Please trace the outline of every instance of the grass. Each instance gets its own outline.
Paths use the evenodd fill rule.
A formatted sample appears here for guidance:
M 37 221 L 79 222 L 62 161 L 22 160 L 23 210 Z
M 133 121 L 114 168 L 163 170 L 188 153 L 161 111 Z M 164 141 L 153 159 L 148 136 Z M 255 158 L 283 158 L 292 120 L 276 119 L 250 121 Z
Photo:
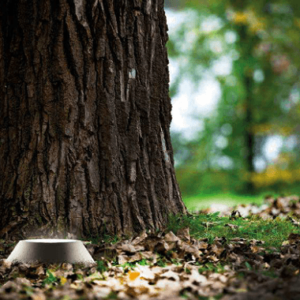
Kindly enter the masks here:
M 300 234 L 300 228 L 296 227 L 289 221 L 284 218 L 277 218 L 273 220 L 264 220 L 257 216 L 252 216 L 248 218 L 238 218 L 235 220 L 230 220 L 229 217 L 219 217 L 217 212 L 212 214 L 201 214 L 193 216 L 185 216 L 179 217 L 171 216 L 169 221 L 168 230 L 172 231 L 176 234 L 179 229 L 189 227 L 191 236 L 197 239 L 208 238 L 209 243 L 212 243 L 215 237 L 225 237 L 227 240 L 235 237 L 244 238 L 248 240 L 253 239 L 265 241 L 264 247 L 268 248 L 273 247 L 279 250 L 283 241 L 287 240 L 290 233 L 295 233 Z M 237 229 L 232 229 L 224 225 L 229 223 L 230 224 L 237 225 Z
M 210 207 L 213 204 L 217 204 L 226 205 L 230 207 L 240 204 L 256 204 L 260 205 L 263 204 L 264 199 L 266 195 L 272 195 L 275 197 L 279 196 L 278 194 L 270 193 L 265 192 L 259 195 L 238 195 L 230 193 L 208 194 L 201 194 L 190 197 L 184 197 L 184 202 L 190 212 Z
M 58 280 L 59 279 L 55 276 L 54 275 L 51 271 L 47 269 L 46 273 L 47 275 L 47 277 L 43 280 L 42 285 L 45 286 L 47 284 L 52 284 Z

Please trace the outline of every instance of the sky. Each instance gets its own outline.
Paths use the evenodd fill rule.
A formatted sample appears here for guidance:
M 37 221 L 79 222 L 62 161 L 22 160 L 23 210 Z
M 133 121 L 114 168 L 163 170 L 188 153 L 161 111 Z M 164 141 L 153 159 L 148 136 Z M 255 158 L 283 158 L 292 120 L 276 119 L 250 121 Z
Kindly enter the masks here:
M 221 95 L 221 91 L 218 82 L 213 77 L 209 77 L 199 83 L 198 89 L 196 91 L 193 85 L 188 79 L 184 80 L 180 83 L 178 94 L 172 99 L 173 108 L 172 113 L 173 119 L 171 125 L 171 130 L 183 133 L 186 138 L 193 138 L 197 131 L 201 130 L 203 125 L 199 118 L 191 118 L 192 115 L 207 116 L 214 111 Z M 169 30 L 169 32 L 175 31 L 185 20 L 189 16 L 183 12 L 174 11 L 167 9 L 166 12 Z M 169 69 L 170 71 L 170 79 L 171 85 L 178 71 L 176 60 L 170 59 Z
M 189 79 L 184 79 L 179 86 L 179 91 L 175 97 L 173 97 L 172 102 L 173 107 L 172 112 L 173 119 L 171 125 L 171 131 L 177 132 L 181 132 L 185 138 L 192 139 L 199 130 L 204 126 L 201 120 L 201 116 L 206 117 L 212 114 L 216 108 L 221 95 L 221 89 L 217 80 L 211 75 L 207 75 L 199 84 L 197 90 Z M 268 139 L 263 150 L 268 162 L 274 161 L 278 156 L 283 145 L 283 140 L 279 135 L 273 136 Z M 167 20 L 170 33 L 188 19 L 192 18 L 192 16 L 185 12 L 180 12 L 166 9 Z M 231 62 L 229 59 L 225 59 L 214 66 L 215 73 L 225 75 L 230 74 L 231 68 Z M 176 60 L 170 59 L 169 69 L 170 71 L 170 79 L 171 85 L 178 71 Z M 203 30 L 211 30 L 218 26 L 218 22 L 212 19 L 212 20 L 206 22 L 202 26 Z M 265 160 L 258 160 L 254 162 L 256 171 L 262 171 L 266 166 Z M 231 39 L 234 43 L 234 36 L 228 36 L 228 39 Z

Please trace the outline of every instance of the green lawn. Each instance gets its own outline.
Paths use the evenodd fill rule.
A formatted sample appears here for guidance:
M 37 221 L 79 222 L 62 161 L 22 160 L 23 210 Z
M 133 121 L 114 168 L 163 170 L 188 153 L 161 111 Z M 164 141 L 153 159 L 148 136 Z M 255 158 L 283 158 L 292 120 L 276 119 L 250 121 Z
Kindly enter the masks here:
M 245 218 L 237 218 L 233 219 L 229 217 L 219 217 L 217 212 L 215 213 L 194 215 L 192 216 L 172 216 L 169 221 L 168 230 L 170 230 L 177 234 L 178 230 L 188 227 L 192 237 L 196 239 L 208 238 L 209 243 L 212 243 L 216 237 L 224 237 L 228 240 L 236 237 L 243 238 L 249 241 L 252 239 L 265 241 L 264 247 L 275 247 L 279 251 L 282 244 L 288 237 L 290 233 L 300 234 L 300 228 L 295 226 L 288 220 L 286 218 L 278 217 L 275 219 L 269 219 L 265 220 L 256 215 Z M 225 226 L 229 224 L 233 227 Z
M 191 197 L 183 197 L 184 202 L 187 207 L 190 211 L 193 211 L 210 207 L 213 204 L 221 204 L 226 205 L 230 207 L 239 204 L 249 204 L 254 203 L 260 205 L 263 203 L 265 195 L 279 196 L 274 193 L 264 193 L 260 195 L 253 196 L 247 195 L 240 195 L 224 193 L 225 194 L 198 195 Z

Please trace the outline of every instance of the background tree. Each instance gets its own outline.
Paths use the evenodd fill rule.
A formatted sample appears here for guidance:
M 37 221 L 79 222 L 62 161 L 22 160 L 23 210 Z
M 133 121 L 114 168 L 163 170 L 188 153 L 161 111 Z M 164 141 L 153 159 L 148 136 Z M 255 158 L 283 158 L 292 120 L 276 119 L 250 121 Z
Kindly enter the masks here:
M 170 213 L 181 213 L 185 211 L 174 173 L 172 148 L 169 131 L 171 119 L 171 107 L 168 91 L 169 76 L 167 51 L 165 45 L 168 39 L 163 0 L 144 1 L 78 1 L 56 0 L 11 1 L 5 0 L 0 3 L 0 186 L 0 235 L 19 233 L 25 236 L 42 234 L 50 236 L 55 234 L 62 235 L 69 232 L 79 235 L 98 235 L 106 231 L 113 234 L 126 233 L 163 227 Z
M 297 182 L 299 165 L 297 161 L 298 155 L 296 150 L 299 139 L 297 124 L 299 105 L 299 23 L 300 12 L 296 1 L 241 1 L 227 0 L 229 1 L 181 1 L 189 16 L 178 30 L 172 34 L 169 49 L 172 58 L 176 60 L 180 70 L 173 89 L 175 95 L 180 78 L 189 78 L 197 83 L 208 74 L 213 74 L 221 88 L 221 96 L 217 109 L 212 116 L 206 119 L 204 128 L 194 140 L 185 142 L 185 150 L 176 150 L 175 157 L 178 162 L 179 183 L 186 182 L 181 186 L 185 195 L 200 192 L 230 191 L 249 193 L 277 187 L 278 191 L 284 187 L 278 183 L 287 183 L 292 176 L 293 184 Z M 293 141 L 294 147 L 285 147 L 285 159 L 289 159 L 289 165 L 275 162 L 270 164 L 264 152 L 264 147 L 272 136 L 277 136 L 286 141 Z M 224 73 L 221 66 L 222 61 L 230 62 L 231 66 L 229 73 Z M 180 160 L 178 152 L 185 152 L 185 161 Z M 198 181 L 197 188 L 190 185 L 196 177 Z M 192 168 L 193 178 L 189 175 Z

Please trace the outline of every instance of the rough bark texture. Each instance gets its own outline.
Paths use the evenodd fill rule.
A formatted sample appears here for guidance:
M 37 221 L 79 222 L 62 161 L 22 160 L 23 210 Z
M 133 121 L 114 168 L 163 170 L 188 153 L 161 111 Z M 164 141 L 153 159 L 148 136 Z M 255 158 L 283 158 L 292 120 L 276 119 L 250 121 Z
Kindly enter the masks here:
M 27 236 L 42 234 L 61 235 L 70 232 L 78 236 L 101 235 L 105 230 L 115 234 L 136 232 L 147 228 L 154 229 L 163 227 L 170 213 L 184 213 L 185 209 L 176 181 L 173 164 L 173 155 L 169 131 L 171 119 L 171 105 L 168 93 L 169 74 L 167 53 L 165 45 L 167 41 L 167 26 L 162 0 L 1 0 L 0 5 L 0 217 L 0 236 L 18 231 Z

